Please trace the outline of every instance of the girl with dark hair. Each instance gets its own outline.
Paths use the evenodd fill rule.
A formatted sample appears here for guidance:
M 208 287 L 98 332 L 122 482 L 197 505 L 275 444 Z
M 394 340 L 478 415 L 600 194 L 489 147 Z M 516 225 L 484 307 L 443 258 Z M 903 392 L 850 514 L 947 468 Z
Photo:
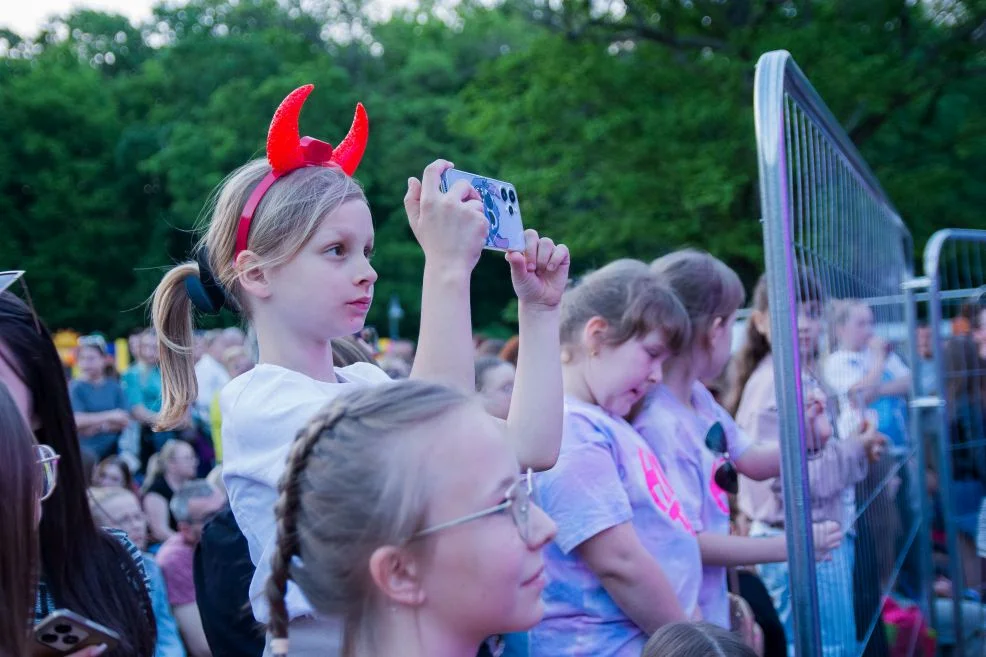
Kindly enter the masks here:
M 88 506 L 79 440 L 59 357 L 49 332 L 24 302 L 7 292 L 0 294 L 0 381 L 9 387 L 21 413 L 33 430 L 38 443 L 50 445 L 60 456 L 60 485 L 47 501 L 39 529 L 40 536 L 36 601 L 36 622 L 57 608 L 67 608 L 119 633 L 121 640 L 117 648 L 108 654 L 117 657 L 151 657 L 155 642 L 155 624 L 144 580 L 143 566 L 137 551 L 122 534 L 116 535 L 97 529 Z

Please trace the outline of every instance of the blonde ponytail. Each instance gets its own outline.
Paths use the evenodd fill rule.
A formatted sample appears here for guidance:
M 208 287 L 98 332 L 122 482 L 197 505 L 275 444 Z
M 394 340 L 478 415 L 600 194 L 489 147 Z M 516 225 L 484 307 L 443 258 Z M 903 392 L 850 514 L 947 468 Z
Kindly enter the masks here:
M 162 382 L 162 407 L 154 430 L 159 431 L 173 429 L 183 422 L 198 393 L 194 365 L 192 304 L 185 286 L 185 279 L 199 275 L 198 263 L 190 262 L 178 265 L 167 273 L 157 287 L 153 295 L 152 312 L 153 324 L 157 334 Z

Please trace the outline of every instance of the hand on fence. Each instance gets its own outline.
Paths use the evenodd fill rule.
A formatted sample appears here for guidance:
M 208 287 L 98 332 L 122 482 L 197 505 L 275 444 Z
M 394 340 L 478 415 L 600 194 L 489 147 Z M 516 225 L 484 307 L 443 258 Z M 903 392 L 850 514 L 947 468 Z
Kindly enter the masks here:
M 806 440 L 806 448 L 811 452 L 817 452 L 823 449 L 831 437 L 833 432 L 831 422 L 826 411 L 826 402 L 823 394 L 819 393 L 808 397 L 805 410 Z
M 843 532 L 838 522 L 831 521 L 821 521 L 823 522 L 814 523 L 812 528 L 813 534 L 813 540 L 816 560 L 821 561 L 828 560 L 832 551 L 839 547 L 843 539 Z
M 864 420 L 863 429 L 860 436 L 865 452 L 870 463 L 874 463 L 880 460 L 885 450 L 887 442 L 887 437 L 876 430 L 876 425 Z

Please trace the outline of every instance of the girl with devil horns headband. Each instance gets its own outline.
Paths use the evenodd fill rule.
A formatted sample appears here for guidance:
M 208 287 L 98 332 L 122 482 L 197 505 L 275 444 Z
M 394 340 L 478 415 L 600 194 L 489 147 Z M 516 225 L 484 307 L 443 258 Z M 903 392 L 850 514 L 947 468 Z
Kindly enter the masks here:
M 240 312 L 252 323 L 257 335 L 261 363 L 253 370 L 231 381 L 222 392 L 224 475 L 233 512 L 248 541 L 256 572 L 250 588 L 255 618 L 270 623 L 276 640 L 267 652 L 287 653 L 283 620 L 291 619 L 292 654 L 331 654 L 327 641 L 339 641 L 334 622 L 321 617 L 294 583 L 287 584 L 286 605 L 275 617 L 263 594 L 274 553 L 290 564 L 292 536 L 277 537 L 275 505 L 283 528 L 286 510 L 278 501 L 278 485 L 296 435 L 325 404 L 345 390 L 390 381 L 382 371 L 366 363 L 334 369 L 330 341 L 362 329 L 377 276 L 370 262 L 375 237 L 365 194 L 353 177 L 367 144 L 368 120 L 361 104 L 349 133 L 337 147 L 309 137 L 299 138 L 298 117 L 312 86 L 307 84 L 288 95 L 275 113 L 268 136 L 266 160 L 253 160 L 230 175 L 218 191 L 210 223 L 194 262 L 182 263 L 166 274 L 153 295 L 153 317 L 160 341 L 163 394 L 160 428 L 179 424 L 197 395 L 192 356 L 192 306 L 209 314 L 225 306 Z M 470 277 L 489 232 L 478 193 L 463 181 L 442 195 L 439 177 L 453 164 L 439 159 L 426 167 L 422 179 L 410 178 L 404 201 L 410 225 L 425 254 L 420 335 L 411 378 L 428 379 L 472 393 L 474 374 L 469 297 Z M 506 435 L 521 468 L 548 469 L 557 459 L 563 427 L 558 308 L 569 270 L 568 249 L 528 230 L 525 251 L 506 254 L 518 299 L 521 342 L 514 399 L 508 421 L 496 429 Z M 461 441 L 470 441 L 470 426 L 461 426 Z M 375 500 L 353 498 L 353 505 L 373 505 Z M 485 521 L 479 520 L 460 529 L 468 532 Z

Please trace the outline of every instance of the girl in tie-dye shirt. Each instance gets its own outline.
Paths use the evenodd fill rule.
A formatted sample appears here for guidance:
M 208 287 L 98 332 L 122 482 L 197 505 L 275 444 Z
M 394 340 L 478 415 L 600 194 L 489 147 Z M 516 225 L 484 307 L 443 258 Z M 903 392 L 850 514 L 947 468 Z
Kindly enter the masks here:
M 621 259 L 589 275 L 562 298 L 563 375 L 566 395 L 564 436 L 557 466 L 537 477 L 537 493 L 543 508 L 558 524 L 557 538 L 545 550 L 547 585 L 544 594 L 545 618 L 530 634 L 530 654 L 540 657 L 639 657 L 649 635 L 664 624 L 694 618 L 701 575 L 700 553 L 692 526 L 660 461 L 635 430 L 622 418 L 660 377 L 663 360 L 687 339 L 688 322 L 683 308 L 670 291 L 661 287 L 643 262 Z
M 757 481 L 780 476 L 780 455 L 778 443 L 757 443 L 743 432 L 700 382 L 718 377 L 729 361 L 733 323 L 746 294 L 734 271 L 709 254 L 692 250 L 682 250 L 657 259 L 650 267 L 659 280 L 671 288 L 688 312 L 691 326 L 691 338 L 678 354 L 664 364 L 662 384 L 650 392 L 632 423 L 658 457 L 674 483 L 686 515 L 692 520 L 702 553 L 703 573 L 698 605 L 705 621 L 729 628 L 729 612 L 726 578 L 726 567 L 788 560 L 785 535 L 768 538 L 730 536 L 728 493 L 736 494 L 737 472 Z M 840 544 L 842 533 L 837 523 L 828 522 L 815 526 L 816 556 L 824 556 Z

